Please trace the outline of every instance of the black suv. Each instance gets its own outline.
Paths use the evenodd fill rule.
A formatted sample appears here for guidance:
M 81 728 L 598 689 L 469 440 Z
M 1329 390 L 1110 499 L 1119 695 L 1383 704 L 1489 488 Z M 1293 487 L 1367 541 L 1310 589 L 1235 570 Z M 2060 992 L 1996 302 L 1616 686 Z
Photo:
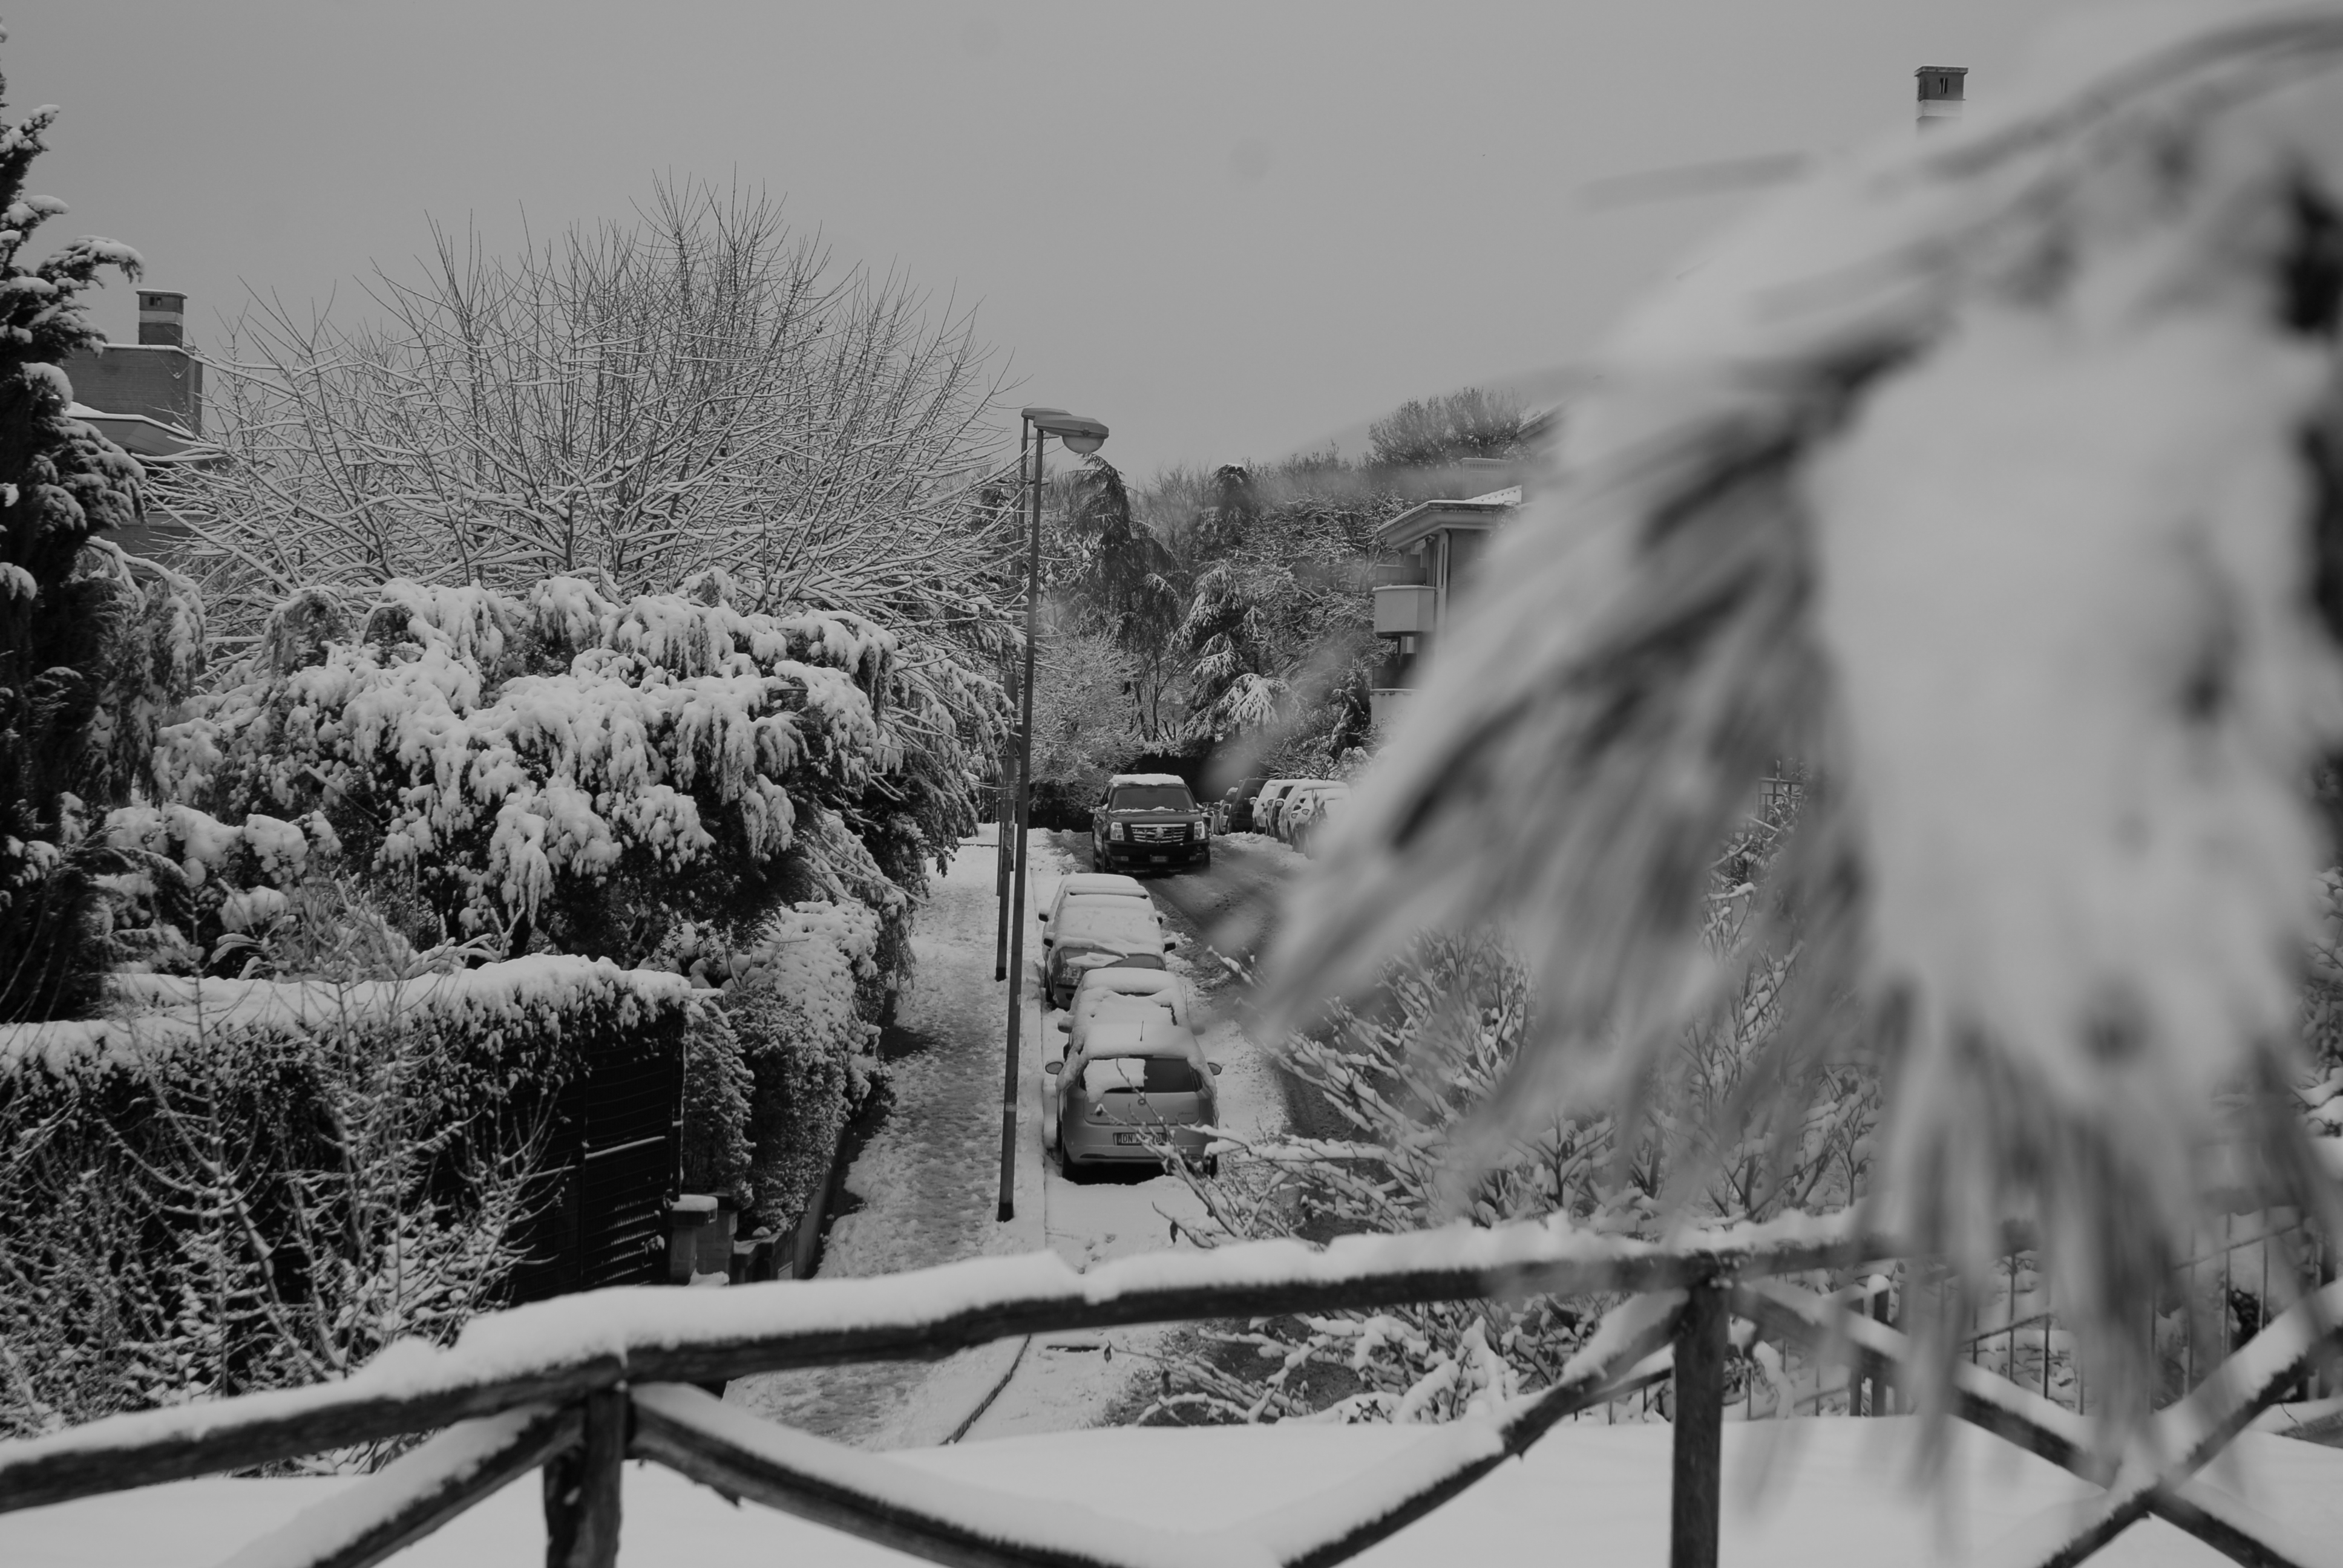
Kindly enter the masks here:
M 1092 812 L 1092 865 L 1098 870 L 1207 866 L 1212 862 L 1208 816 L 1196 803 L 1184 779 L 1171 774 L 1114 775 Z

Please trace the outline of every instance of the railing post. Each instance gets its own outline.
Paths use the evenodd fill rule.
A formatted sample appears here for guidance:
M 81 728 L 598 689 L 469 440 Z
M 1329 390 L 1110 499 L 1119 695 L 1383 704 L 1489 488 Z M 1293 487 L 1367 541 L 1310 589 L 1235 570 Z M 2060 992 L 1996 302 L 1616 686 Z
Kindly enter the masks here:
M 1693 1286 L 1674 1339 L 1671 1568 L 1716 1568 L 1720 1536 L 1722 1430 L 1728 1316 L 1726 1287 L 1717 1282 Z
M 582 1400 L 583 1434 L 580 1442 L 544 1465 L 544 1504 L 548 1532 L 547 1568 L 616 1568 L 619 1538 L 622 1471 L 628 1434 L 629 1398 L 623 1388 L 598 1391 Z

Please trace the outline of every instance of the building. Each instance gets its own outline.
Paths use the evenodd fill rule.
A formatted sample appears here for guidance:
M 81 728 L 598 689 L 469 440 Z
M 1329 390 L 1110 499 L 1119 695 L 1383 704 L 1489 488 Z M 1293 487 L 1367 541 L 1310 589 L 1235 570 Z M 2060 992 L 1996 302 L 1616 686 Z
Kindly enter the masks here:
M 72 386 L 74 400 L 68 411 L 150 467 L 201 460 L 203 420 L 203 365 L 185 347 L 185 295 L 174 291 L 139 290 L 138 341 L 135 344 L 109 343 L 101 349 L 70 355 L 62 367 Z M 186 529 L 167 513 L 150 509 L 147 518 L 108 536 L 134 555 L 153 556 L 166 552 Z
M 1377 528 L 1373 630 L 1385 645 L 1370 689 L 1372 717 L 1378 727 L 1389 728 L 1416 685 L 1421 664 L 1457 614 L 1457 594 L 1493 535 L 1518 508 L 1523 493 L 1519 483 L 1511 483 L 1466 498 L 1426 500 L 1406 509 Z M 1513 464 L 1489 462 L 1493 478 L 1510 479 Z
M 139 290 L 138 341 L 135 344 L 109 344 L 100 350 L 70 355 L 63 367 L 74 388 L 73 416 L 87 422 L 127 451 L 143 459 L 177 457 L 199 442 L 202 429 L 203 366 L 185 349 L 185 295 L 166 291 Z

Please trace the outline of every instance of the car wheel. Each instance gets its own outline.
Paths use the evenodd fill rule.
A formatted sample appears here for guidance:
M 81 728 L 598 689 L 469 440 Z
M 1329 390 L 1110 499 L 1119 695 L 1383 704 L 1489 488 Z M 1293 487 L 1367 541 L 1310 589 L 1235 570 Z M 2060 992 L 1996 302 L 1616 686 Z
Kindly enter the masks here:
M 1202 1174 L 1208 1178 L 1217 1178 L 1219 1171 L 1219 1160 L 1217 1155 L 1206 1157 L 1202 1162 Z

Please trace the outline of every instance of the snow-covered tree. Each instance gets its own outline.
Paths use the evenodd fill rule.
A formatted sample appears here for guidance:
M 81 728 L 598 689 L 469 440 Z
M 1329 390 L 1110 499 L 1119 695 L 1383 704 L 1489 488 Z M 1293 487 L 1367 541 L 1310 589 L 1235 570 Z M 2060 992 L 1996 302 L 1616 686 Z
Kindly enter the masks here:
M 102 846 L 88 839 L 92 813 L 117 801 L 139 769 L 156 720 L 193 674 L 200 623 L 176 579 L 90 540 L 138 515 L 142 473 L 136 462 L 68 412 L 73 391 L 59 365 L 72 352 L 102 345 L 80 298 L 108 266 L 135 279 L 141 261 L 126 246 L 83 237 L 33 266 L 23 258 L 35 230 L 66 211 L 64 202 L 27 191 L 28 172 L 58 111 L 46 106 L 13 123 L 0 122 L 0 1020 L 64 1016 L 90 1005 L 102 957 L 104 906 L 96 879 L 111 869 Z
M 256 308 L 210 357 L 209 431 L 218 460 L 173 470 L 167 500 L 190 530 L 188 558 L 221 634 L 254 636 L 279 603 L 314 588 L 367 594 L 396 580 L 528 597 L 543 582 L 578 578 L 617 602 L 720 568 L 748 613 L 846 612 L 887 629 L 900 645 L 897 681 L 918 693 L 897 729 L 907 764 L 894 774 L 931 801 L 965 791 L 962 752 L 997 744 L 999 699 L 989 672 L 1015 633 L 987 593 L 1019 538 L 1012 519 L 970 505 L 970 483 L 990 470 L 992 436 L 981 421 L 993 387 L 967 316 L 937 311 L 901 280 L 835 268 L 817 241 L 794 234 L 769 198 L 663 184 L 638 223 L 588 226 L 509 257 L 442 233 L 422 276 L 376 275 L 367 318 L 350 326 Z M 905 874 L 955 838 L 965 807 L 915 817 L 925 844 L 897 836 Z
M 2338 1234 L 2343 1199 L 2282 1085 L 2299 1072 L 2303 957 L 2322 934 L 2310 893 L 2328 847 L 2308 798 L 2312 763 L 2343 743 L 2336 338 L 2343 310 L 2343 26 L 2325 13 L 2242 21 L 2217 13 L 2111 23 L 1999 112 L 1828 172 L 1764 216 L 1628 323 L 1574 422 L 1554 481 L 1493 550 L 1474 616 L 1459 627 L 1287 924 L 1280 981 L 1289 1015 L 1364 979 L 1427 925 L 1507 919 L 1534 978 L 1541 1030 L 1497 1104 L 1534 1119 L 1559 1095 L 1643 1082 L 1737 972 L 1704 948 L 1706 869 L 1775 757 L 1800 757 L 1815 779 L 1781 865 L 1785 903 L 1803 921 L 1798 969 L 1744 1110 L 1795 1122 L 1815 1080 L 1802 1060 L 1863 1053 L 1888 1085 L 1873 1199 L 1915 1248 L 1948 1256 L 1973 1295 L 1992 1289 L 2002 1220 L 2025 1215 L 2044 1227 L 2057 1298 L 2118 1418 L 2144 1410 L 2154 1374 L 2136 1325 L 2219 1189 L 2304 1207 Z
M 1525 442 L 1528 420 L 1518 398 L 1477 388 L 1468 388 L 1428 399 L 1410 401 L 1370 427 L 1371 460 L 1378 465 L 1398 467 L 1438 467 L 1469 457 L 1494 458 L 1513 456 Z
M 521 598 L 484 588 L 394 582 L 369 595 L 314 589 L 282 606 L 250 654 L 166 732 L 155 770 L 166 807 L 119 813 L 116 836 L 203 864 L 267 825 L 262 859 L 297 878 L 311 845 L 421 900 L 450 939 L 485 933 L 515 955 L 540 947 L 639 964 L 685 920 L 744 930 L 794 899 L 858 900 L 899 920 L 908 901 L 852 829 L 870 801 L 902 767 L 905 724 L 940 723 L 898 668 L 898 640 L 850 613 L 774 616 L 739 609 L 731 579 L 706 573 L 678 593 L 611 600 L 578 578 L 548 579 Z

